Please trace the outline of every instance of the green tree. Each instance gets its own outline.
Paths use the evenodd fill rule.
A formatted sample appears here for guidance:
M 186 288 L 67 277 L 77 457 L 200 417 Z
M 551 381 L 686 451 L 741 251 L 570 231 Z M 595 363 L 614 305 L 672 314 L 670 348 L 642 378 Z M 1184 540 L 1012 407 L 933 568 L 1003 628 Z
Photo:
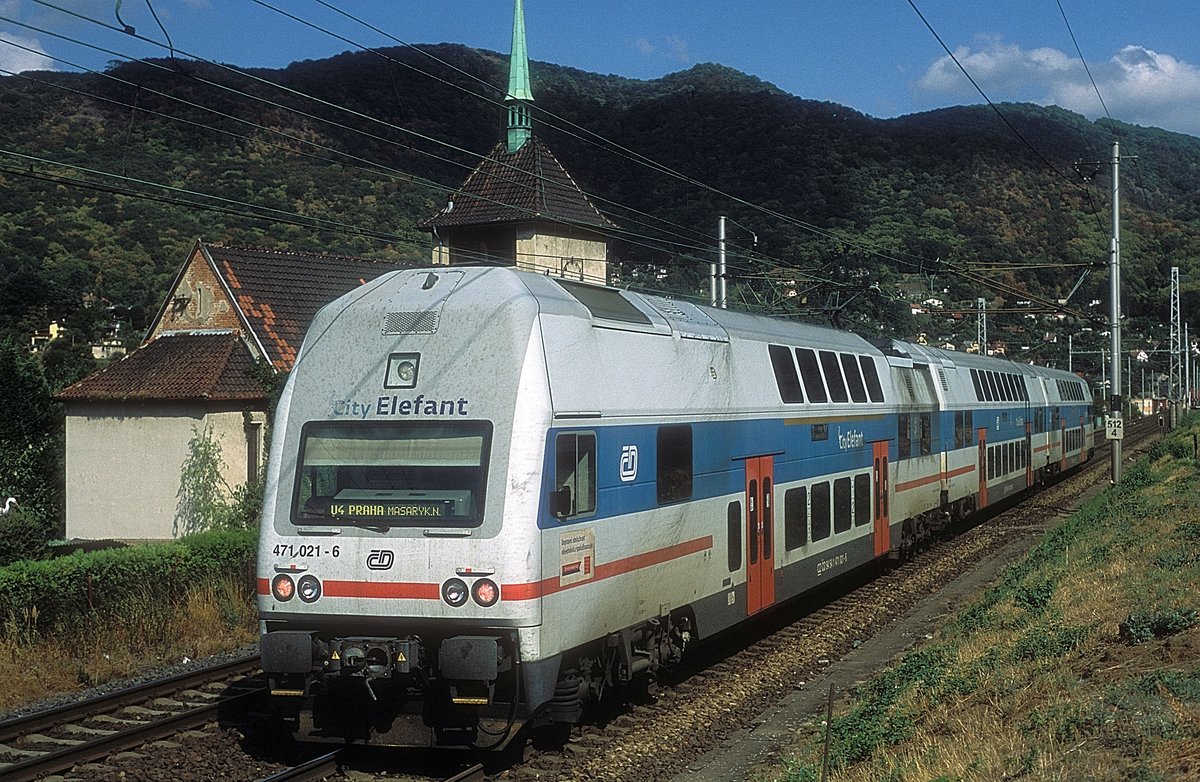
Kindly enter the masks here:
M 0 417 L 0 504 L 9 496 L 15 497 L 20 505 L 23 517 L 39 527 L 48 541 L 60 528 L 62 505 L 62 408 L 54 402 L 39 361 L 22 346 L 10 341 L 2 341 L 0 345 L 0 407 L 3 413 Z

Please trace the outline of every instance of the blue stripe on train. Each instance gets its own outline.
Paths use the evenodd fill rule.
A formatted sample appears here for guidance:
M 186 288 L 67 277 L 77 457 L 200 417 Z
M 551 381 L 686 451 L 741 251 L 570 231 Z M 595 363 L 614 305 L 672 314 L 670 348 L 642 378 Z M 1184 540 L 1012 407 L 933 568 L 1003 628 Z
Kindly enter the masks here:
M 789 423 L 787 418 L 718 421 L 561 427 L 549 430 L 545 448 L 543 500 L 553 488 L 555 461 L 554 441 L 559 433 L 590 432 L 596 435 L 598 471 L 596 513 L 561 521 L 550 515 L 543 502 L 538 522 L 540 528 L 550 528 L 626 515 L 661 507 L 657 495 L 657 434 L 662 425 L 689 425 L 692 431 L 693 476 L 691 497 L 679 504 L 744 492 L 744 472 L 741 460 L 751 456 L 774 455 L 774 481 L 779 484 L 811 479 L 828 474 L 871 468 L 873 441 L 889 440 L 889 460 L 897 460 L 897 414 L 884 412 L 872 417 L 828 423 L 826 440 L 812 440 L 813 423 Z M 975 410 L 973 427 L 988 429 L 988 444 L 1023 438 L 1025 421 L 1032 418 L 1027 408 Z M 954 411 L 941 411 L 933 422 L 933 451 L 954 449 Z M 636 473 L 622 475 L 622 465 L 630 465 L 630 458 L 621 457 L 631 447 L 636 448 Z M 914 439 L 912 453 L 917 455 L 918 413 L 910 413 L 910 436 Z M 1069 429 L 1079 424 L 1076 408 L 1060 408 Z

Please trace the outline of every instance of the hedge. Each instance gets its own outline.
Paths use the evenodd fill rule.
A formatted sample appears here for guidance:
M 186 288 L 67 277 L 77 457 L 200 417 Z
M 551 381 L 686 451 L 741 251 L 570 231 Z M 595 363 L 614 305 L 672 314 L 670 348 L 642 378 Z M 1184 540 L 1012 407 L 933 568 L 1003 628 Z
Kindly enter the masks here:
M 0 634 L 16 629 L 45 633 L 76 624 L 85 618 L 113 616 L 133 600 L 144 598 L 182 604 L 183 598 L 198 585 L 221 582 L 232 578 L 245 580 L 249 590 L 256 556 L 257 536 L 256 530 L 202 532 L 173 542 L 76 553 L 55 559 L 18 562 L 0 569 Z

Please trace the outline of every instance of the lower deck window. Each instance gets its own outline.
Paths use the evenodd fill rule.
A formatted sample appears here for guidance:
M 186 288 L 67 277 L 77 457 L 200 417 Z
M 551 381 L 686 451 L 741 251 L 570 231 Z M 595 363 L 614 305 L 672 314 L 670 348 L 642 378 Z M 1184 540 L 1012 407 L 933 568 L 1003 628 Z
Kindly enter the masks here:
M 786 490 L 784 494 L 784 523 L 785 549 L 789 551 L 807 544 L 808 506 L 807 487 L 802 486 Z
M 860 473 L 854 477 L 854 522 L 856 526 L 867 525 L 871 520 L 871 477 L 869 473 Z
M 835 480 L 833 488 L 834 508 L 834 532 L 839 533 L 848 531 L 852 527 L 851 508 L 851 477 L 843 477 Z
M 811 506 L 812 540 L 815 542 L 829 537 L 831 530 L 831 521 L 830 486 L 828 482 L 822 482 L 811 485 Z

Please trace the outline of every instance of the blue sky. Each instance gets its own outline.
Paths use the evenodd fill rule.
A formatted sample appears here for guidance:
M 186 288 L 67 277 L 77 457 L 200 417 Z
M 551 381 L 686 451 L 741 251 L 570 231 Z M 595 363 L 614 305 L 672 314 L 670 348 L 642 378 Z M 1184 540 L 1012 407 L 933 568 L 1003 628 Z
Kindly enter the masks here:
M 871 116 L 884 117 L 982 101 L 907 0 L 785 0 L 727 2 L 663 0 L 525 0 L 530 58 L 602 73 L 649 79 L 705 62 L 717 62 L 757 76 L 799 97 L 841 103 Z M 1094 118 L 1105 114 L 1064 21 L 1064 11 L 1109 112 L 1116 119 L 1200 136 L 1200 6 L 1198 0 L 989 0 L 912 0 L 993 102 L 1017 100 L 1058 105 Z M 249 0 L 150 0 L 176 47 L 206 58 L 244 66 L 279 67 L 296 60 L 327 57 L 354 47 L 322 32 L 305 27 Z M 407 43 L 455 42 L 502 52 L 509 50 L 513 0 L 327 0 Z M 0 16 L 134 56 L 163 56 L 160 49 L 28 0 L 0 0 Z M 37 54 L 42 52 L 96 69 L 115 58 L 0 19 L 0 38 L 26 48 L 0 43 L 0 68 L 12 71 L 34 68 L 71 69 Z M 395 45 L 393 41 L 340 16 L 315 0 L 269 0 L 278 7 L 367 46 Z M 146 0 L 121 0 L 121 17 L 142 35 L 163 39 Z M 46 0 L 51 3 L 115 25 L 114 0 Z

